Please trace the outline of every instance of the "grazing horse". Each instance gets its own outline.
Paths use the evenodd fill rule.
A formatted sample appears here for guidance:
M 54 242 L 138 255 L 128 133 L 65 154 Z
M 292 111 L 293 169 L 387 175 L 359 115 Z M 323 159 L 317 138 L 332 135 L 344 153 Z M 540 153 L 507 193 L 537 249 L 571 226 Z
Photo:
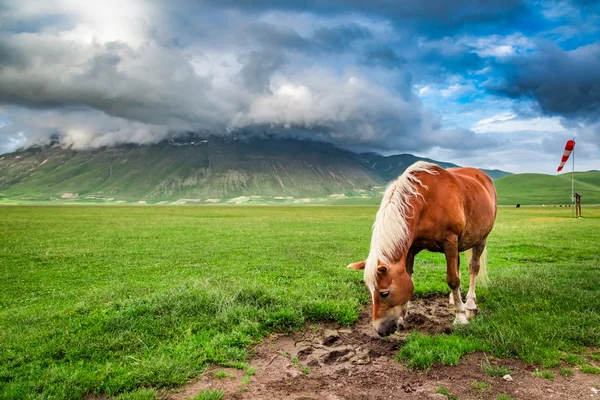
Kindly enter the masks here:
M 486 244 L 486 239 L 493 227 L 497 209 L 497 195 L 492 181 L 483 171 L 472 168 L 450 168 L 445 170 L 434 164 L 425 162 L 416 162 L 386 188 L 373 228 L 369 255 L 365 261 L 350 264 L 347 268 L 364 269 L 364 278 L 372 299 L 372 324 L 380 336 L 386 336 L 403 327 L 408 305 L 414 290 L 412 278 L 414 257 L 424 249 L 445 254 L 447 269 L 446 280 L 452 292 L 450 298 L 456 309 L 456 323 L 466 324 L 471 316 L 477 311 L 475 289 L 475 280 L 481 269 L 482 278 L 486 279 L 485 256 L 480 263 Z M 470 264 L 470 283 L 465 305 L 462 300 L 460 290 L 459 253 L 472 248 Z

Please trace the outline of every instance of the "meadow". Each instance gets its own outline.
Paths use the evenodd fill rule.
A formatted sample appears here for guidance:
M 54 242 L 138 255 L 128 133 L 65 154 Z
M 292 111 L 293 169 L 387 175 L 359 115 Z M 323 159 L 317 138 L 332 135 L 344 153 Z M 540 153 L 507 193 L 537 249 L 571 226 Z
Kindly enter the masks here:
M 333 321 L 350 327 L 370 301 L 360 273 L 345 269 L 346 264 L 366 257 L 376 207 L 141 207 L 79 206 L 67 207 L 1 206 L 0 215 L 0 399 L 44 398 L 79 399 L 91 394 L 130 399 L 153 398 L 160 389 L 181 385 L 213 364 L 245 368 L 250 346 L 272 331 L 297 330 L 309 322 Z M 584 219 L 571 219 L 571 209 L 526 207 L 519 209 L 506 207 L 499 210 L 496 226 L 488 242 L 489 287 L 477 290 L 481 314 L 466 327 L 456 328 L 452 334 L 431 337 L 414 334 L 398 354 L 398 361 L 425 370 L 435 363 L 454 364 L 466 352 L 485 350 L 499 357 L 516 357 L 544 368 L 557 368 L 572 359 L 586 366 L 589 347 L 600 346 L 600 251 L 600 207 L 583 208 Z M 448 294 L 443 255 L 423 252 L 415 262 L 416 295 Z M 469 283 L 463 258 L 463 288 Z

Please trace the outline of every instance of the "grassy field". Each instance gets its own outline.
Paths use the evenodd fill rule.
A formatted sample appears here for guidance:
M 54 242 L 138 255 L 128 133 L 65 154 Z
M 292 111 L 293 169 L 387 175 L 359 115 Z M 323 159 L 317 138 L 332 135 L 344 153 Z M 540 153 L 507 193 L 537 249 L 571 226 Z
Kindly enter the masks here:
M 570 172 L 557 175 L 531 174 L 519 174 L 507 176 L 496 180 L 494 183 L 498 193 L 498 202 L 502 205 L 514 205 L 518 203 L 528 205 L 564 205 L 571 204 L 571 196 L 572 180 Z M 575 191 L 581 194 L 583 204 L 600 204 L 600 172 L 595 171 L 591 172 L 575 172 Z
M 271 331 L 300 328 L 306 321 L 334 321 L 351 326 L 369 299 L 360 273 L 343 268 L 347 263 L 366 257 L 375 207 L 27 207 L 5 206 L 0 207 L 0 275 L 3 283 L 0 293 L 0 398 L 81 398 L 91 393 L 128 398 L 152 398 L 157 389 L 179 385 L 202 372 L 210 363 L 243 367 L 249 346 Z M 600 237 L 600 208 L 583 208 L 584 219 L 573 220 L 568 209 L 501 208 L 489 244 L 490 287 L 477 291 L 482 314 L 468 326 L 435 338 L 413 335 L 397 357 L 412 366 L 426 368 L 436 361 L 451 364 L 468 351 L 487 350 L 503 357 L 517 357 L 551 369 L 589 346 L 600 346 L 600 253 L 596 250 Z M 416 294 L 447 293 L 443 256 L 424 252 L 416 259 L 415 276 Z M 465 285 L 469 274 L 463 273 Z

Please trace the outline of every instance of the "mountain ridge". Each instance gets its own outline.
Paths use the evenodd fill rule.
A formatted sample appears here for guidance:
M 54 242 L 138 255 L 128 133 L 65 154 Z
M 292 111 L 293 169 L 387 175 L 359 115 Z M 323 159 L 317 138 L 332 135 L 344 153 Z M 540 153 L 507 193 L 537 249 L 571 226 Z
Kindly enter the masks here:
M 0 156 L 0 198 L 36 201 L 54 200 L 71 201 L 118 201 L 210 203 L 225 202 L 266 202 L 307 202 L 311 199 L 374 198 L 379 197 L 387 182 L 395 178 L 415 161 L 424 160 L 434 162 L 443 167 L 457 166 L 408 154 L 385 156 L 374 153 L 357 153 L 339 148 L 329 143 L 298 139 L 206 137 L 189 136 L 146 145 L 127 144 L 84 150 L 76 150 L 55 145 L 32 147 Z

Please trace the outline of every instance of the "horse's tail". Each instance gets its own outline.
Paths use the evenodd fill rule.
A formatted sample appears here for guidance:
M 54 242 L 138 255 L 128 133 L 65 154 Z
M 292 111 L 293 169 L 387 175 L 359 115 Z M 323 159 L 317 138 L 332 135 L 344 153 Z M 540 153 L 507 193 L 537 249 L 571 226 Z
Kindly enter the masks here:
M 487 271 L 487 245 L 483 251 L 480 257 L 480 268 L 477 277 L 477 282 L 483 287 L 487 287 L 489 283 L 489 279 Z M 472 256 L 472 249 L 468 249 L 467 253 L 469 261 L 471 260 Z

